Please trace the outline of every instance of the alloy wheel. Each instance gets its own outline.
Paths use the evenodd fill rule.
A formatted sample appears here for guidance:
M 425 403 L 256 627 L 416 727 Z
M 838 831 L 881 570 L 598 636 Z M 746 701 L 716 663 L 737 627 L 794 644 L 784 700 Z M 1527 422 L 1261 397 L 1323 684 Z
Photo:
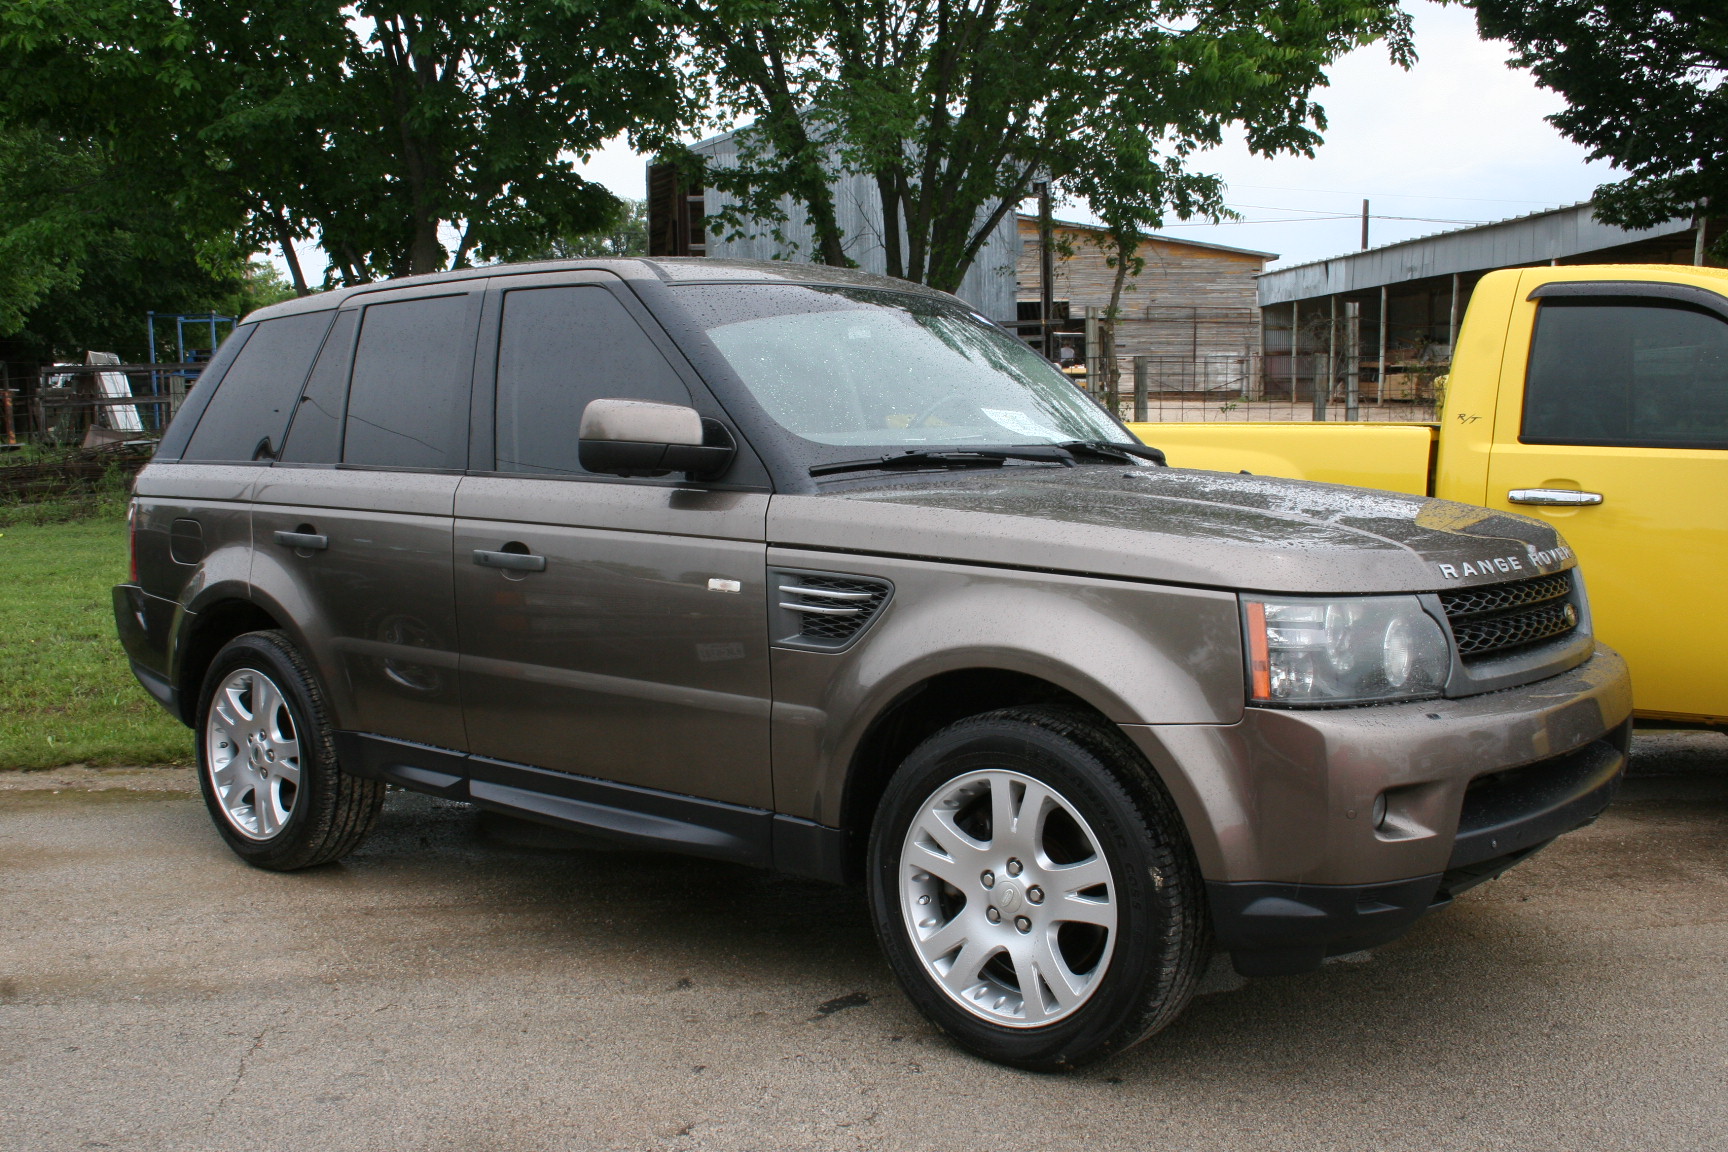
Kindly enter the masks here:
M 958 776 L 937 789 L 920 807 L 905 836 L 900 861 L 901 914 L 917 955 L 937 986 L 972 1015 L 998 1025 L 1024 1028 L 1048 1025 L 1077 1011 L 1096 992 L 1114 949 L 1117 924 L 1116 886 L 1098 838 L 1073 804 L 1051 787 L 1029 776 L 1009 771 L 981 771 Z
M 208 771 L 219 806 L 231 826 L 248 840 L 268 840 L 279 833 L 292 814 L 301 785 L 301 750 L 298 730 L 282 690 L 269 676 L 253 668 L 242 668 L 232 672 L 217 690 L 209 708 L 205 734 Z

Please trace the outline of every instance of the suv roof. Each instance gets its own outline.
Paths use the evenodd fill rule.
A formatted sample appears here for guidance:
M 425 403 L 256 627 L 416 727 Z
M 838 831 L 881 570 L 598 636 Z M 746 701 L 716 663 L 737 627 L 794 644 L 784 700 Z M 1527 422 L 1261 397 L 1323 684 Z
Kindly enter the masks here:
M 654 279 L 665 283 L 772 282 L 887 289 L 955 300 L 950 294 L 904 280 L 839 267 L 784 261 L 690 257 L 662 258 L 630 257 L 626 258 L 570 259 L 481 266 L 412 277 L 384 280 L 317 293 L 260 309 L 243 318 L 245 323 L 336 307 L 356 295 L 409 286 L 505 276 L 580 270 L 604 270 L 627 280 Z

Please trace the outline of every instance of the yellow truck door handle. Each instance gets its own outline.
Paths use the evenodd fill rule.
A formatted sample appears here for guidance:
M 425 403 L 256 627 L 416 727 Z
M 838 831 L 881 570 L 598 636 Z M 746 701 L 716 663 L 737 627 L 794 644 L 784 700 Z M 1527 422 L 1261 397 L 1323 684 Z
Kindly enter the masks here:
M 1509 491 L 1508 498 L 1511 503 L 1529 505 L 1574 507 L 1599 505 L 1603 503 L 1603 497 L 1601 493 L 1566 489 L 1537 489 L 1514 489 Z

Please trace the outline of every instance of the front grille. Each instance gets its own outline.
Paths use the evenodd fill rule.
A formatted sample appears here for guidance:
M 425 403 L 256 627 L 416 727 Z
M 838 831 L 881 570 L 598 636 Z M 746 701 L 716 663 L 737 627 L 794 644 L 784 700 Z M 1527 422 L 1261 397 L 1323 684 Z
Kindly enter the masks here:
M 828 649 L 844 647 L 879 613 L 891 594 L 892 587 L 887 581 L 844 575 L 779 570 L 771 584 L 777 594 L 776 603 L 787 626 L 782 628 L 781 642 Z
M 1573 583 L 1570 572 L 1495 585 L 1438 594 L 1453 631 L 1460 655 L 1467 658 L 1499 653 L 1562 636 L 1576 629 L 1579 618 L 1572 594 Z

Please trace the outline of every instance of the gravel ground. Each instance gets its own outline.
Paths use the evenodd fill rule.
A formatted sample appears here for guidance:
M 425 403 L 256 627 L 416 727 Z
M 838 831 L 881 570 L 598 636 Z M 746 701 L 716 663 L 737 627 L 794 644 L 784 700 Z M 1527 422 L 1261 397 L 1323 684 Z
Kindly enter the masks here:
M 876 952 L 858 894 L 718 864 L 623 851 L 424 797 L 394 792 L 378 834 L 344 864 L 288 877 L 248 869 L 221 847 L 185 770 L 55 770 L 0 778 L 0 1149 L 271 1150 L 812 1149 L 1721 1149 L 1728 1121 L 1728 736 L 1640 735 L 1633 779 L 1607 817 L 1423 921 L 1406 939 L 1307 976 L 1243 982 L 1222 972 L 1174 1027 L 1114 1062 L 1074 1076 L 1039 1076 L 987 1065 L 954 1049 L 909 1009 Z

